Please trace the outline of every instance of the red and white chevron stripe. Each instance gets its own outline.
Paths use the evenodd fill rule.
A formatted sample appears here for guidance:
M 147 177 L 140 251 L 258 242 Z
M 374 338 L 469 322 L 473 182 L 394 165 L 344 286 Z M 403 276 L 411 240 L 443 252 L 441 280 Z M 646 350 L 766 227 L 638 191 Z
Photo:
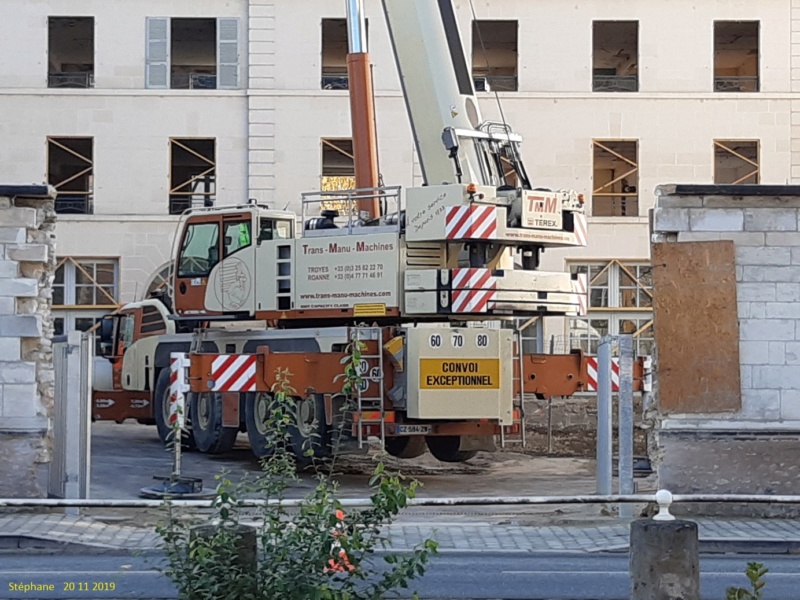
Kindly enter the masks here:
M 469 313 L 484 312 L 493 307 L 497 292 L 497 282 L 490 269 L 476 268 L 451 269 L 452 282 L 451 286 L 452 292 L 452 301 L 451 308 L 452 312 Z
M 587 246 L 587 233 L 588 229 L 587 222 L 587 216 L 583 213 L 574 213 L 574 232 L 576 237 L 576 241 L 582 246 Z
M 214 386 L 211 391 L 224 392 L 249 392 L 256 391 L 256 377 L 257 355 L 240 355 L 224 354 L 216 356 L 212 362 L 212 369 L 211 378 L 214 382 Z
M 495 239 L 497 231 L 496 207 L 491 206 L 467 205 L 461 206 L 447 207 L 445 217 L 445 229 L 446 239 Z
M 579 316 L 586 316 L 588 313 L 588 274 L 584 273 L 580 273 L 574 281 L 573 286 L 578 297 L 579 311 Z
M 597 391 L 598 363 L 596 357 L 587 357 L 588 384 L 587 388 L 591 391 Z M 611 374 L 612 392 L 619 392 L 619 358 L 612 358 Z

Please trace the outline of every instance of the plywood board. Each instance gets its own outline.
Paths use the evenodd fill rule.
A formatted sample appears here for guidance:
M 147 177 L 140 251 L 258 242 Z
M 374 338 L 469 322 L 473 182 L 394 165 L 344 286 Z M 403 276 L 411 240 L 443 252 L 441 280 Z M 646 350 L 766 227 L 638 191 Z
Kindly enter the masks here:
M 733 241 L 654 243 L 651 250 L 654 284 L 654 322 L 657 351 L 658 402 L 661 414 L 736 412 L 741 406 L 739 351 L 739 331 L 735 271 L 735 250 Z

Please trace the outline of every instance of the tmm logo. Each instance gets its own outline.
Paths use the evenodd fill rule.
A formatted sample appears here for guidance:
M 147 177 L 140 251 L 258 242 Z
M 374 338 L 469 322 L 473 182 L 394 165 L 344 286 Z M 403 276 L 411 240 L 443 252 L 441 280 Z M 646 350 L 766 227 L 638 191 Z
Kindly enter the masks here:
M 529 206 L 529 211 L 531 212 L 556 214 L 558 211 L 558 199 L 555 197 L 538 197 L 532 196 L 528 198 Z

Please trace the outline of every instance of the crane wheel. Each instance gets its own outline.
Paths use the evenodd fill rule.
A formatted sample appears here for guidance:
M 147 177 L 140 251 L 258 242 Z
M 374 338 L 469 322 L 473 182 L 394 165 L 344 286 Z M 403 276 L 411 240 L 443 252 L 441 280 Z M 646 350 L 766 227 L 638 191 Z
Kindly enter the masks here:
M 292 447 L 299 467 L 304 468 L 312 464 L 314 458 L 321 459 L 328 458 L 332 455 L 331 448 L 331 431 L 326 423 L 324 397 L 320 394 L 313 394 L 303 399 L 297 399 L 295 407 L 295 413 L 288 428 Z M 313 454 L 309 457 L 307 453 L 309 448 L 313 450 Z
M 217 392 L 190 393 L 190 414 L 192 421 L 192 429 L 197 447 L 202 452 L 210 454 L 223 454 L 231 451 L 235 443 L 238 432 L 238 427 L 224 427 L 222 419 L 222 395 Z
M 461 440 L 460 436 L 427 436 L 426 440 L 428 448 L 436 459 L 442 462 L 455 463 L 465 462 L 476 456 L 478 450 L 473 450 L 463 451 L 459 450 L 461 444 Z
M 271 416 L 273 396 L 265 392 L 247 394 L 245 401 L 245 412 L 246 428 L 249 441 L 253 454 L 259 459 L 273 455 L 274 449 L 268 439 L 269 428 L 267 422 Z
M 427 450 L 425 437 L 421 436 L 399 436 L 386 438 L 384 446 L 387 452 L 392 456 L 403 459 L 409 459 L 418 457 L 424 454 Z
M 170 373 L 169 368 L 162 368 L 157 377 L 155 389 L 153 396 L 153 411 L 154 421 L 160 440 L 166 445 L 171 443 L 173 435 L 173 430 L 169 423 Z M 191 428 L 187 431 L 182 432 L 182 448 L 188 450 L 194 450 L 197 448 Z

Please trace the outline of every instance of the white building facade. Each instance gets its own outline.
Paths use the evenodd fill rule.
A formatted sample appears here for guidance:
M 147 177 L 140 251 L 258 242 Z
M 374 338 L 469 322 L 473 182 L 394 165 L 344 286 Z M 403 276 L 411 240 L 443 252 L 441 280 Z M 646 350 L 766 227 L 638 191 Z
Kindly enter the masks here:
M 344 63 L 344 0 L 59 0 L 5 0 L 0 7 L 7 34 L 0 38 L 0 132 L 0 181 L 11 183 L 49 182 L 59 190 L 58 265 L 54 303 L 57 330 L 86 329 L 119 304 L 141 298 L 160 283 L 158 274 L 168 262 L 178 213 L 188 205 L 240 203 L 250 197 L 279 208 L 299 208 L 300 193 L 341 184 L 351 173 L 349 104 Z M 455 0 L 463 41 L 479 92 L 485 118 L 503 118 L 525 137 L 524 160 L 535 186 L 577 189 L 586 194 L 590 242 L 586 249 L 545 252 L 542 268 L 588 270 L 592 284 L 589 322 L 548 322 L 545 336 L 556 352 L 580 346 L 593 351 L 591 340 L 604 333 L 636 333 L 641 354 L 648 353 L 652 329 L 647 218 L 656 185 L 664 183 L 788 183 L 800 180 L 800 43 L 800 0 L 741 1 L 561 0 L 497 0 L 472 4 Z M 419 170 L 380 1 L 366 0 L 370 50 L 373 61 L 381 173 L 387 185 L 420 184 Z

